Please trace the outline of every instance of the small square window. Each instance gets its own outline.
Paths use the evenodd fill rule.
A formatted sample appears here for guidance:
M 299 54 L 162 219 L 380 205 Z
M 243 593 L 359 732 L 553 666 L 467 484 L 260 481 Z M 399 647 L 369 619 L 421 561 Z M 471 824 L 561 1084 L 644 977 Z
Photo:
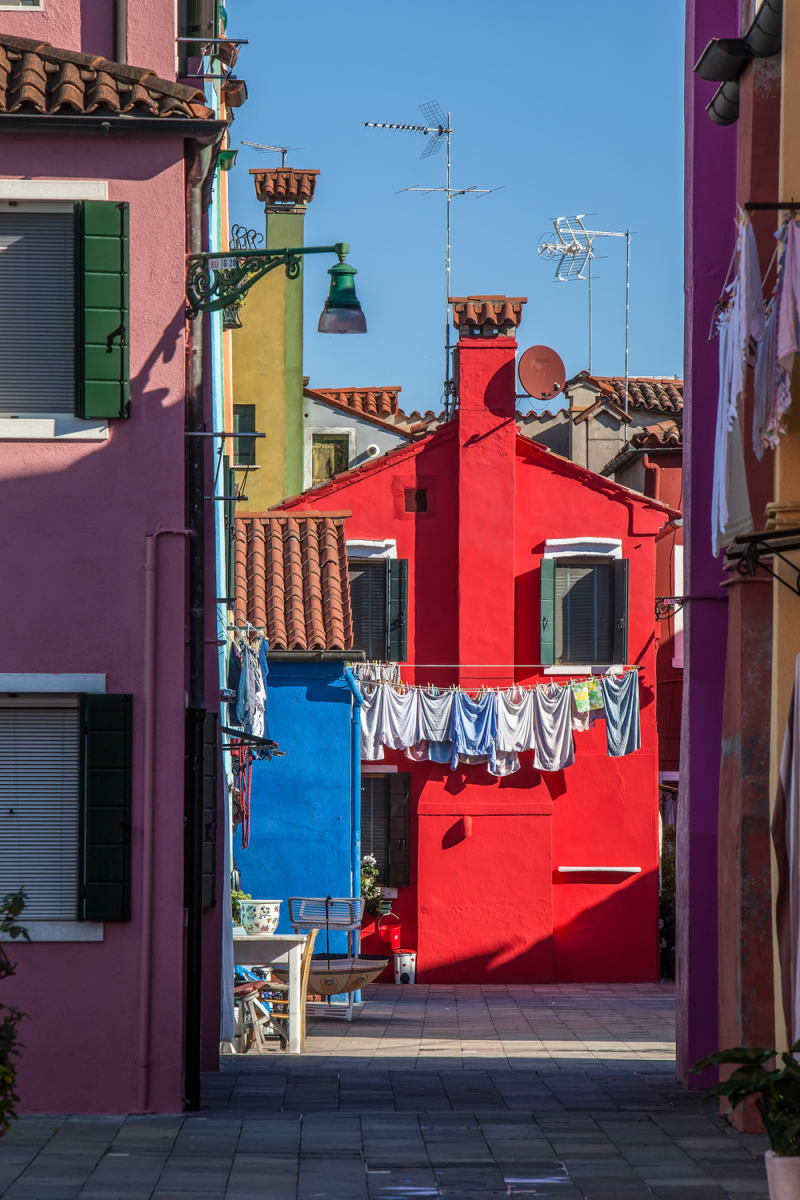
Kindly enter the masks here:
M 325 482 L 347 469 L 349 464 L 349 438 L 347 434 L 312 434 L 312 487 Z
M 424 513 L 428 511 L 427 506 L 427 488 L 406 488 L 404 491 L 404 504 L 406 512 L 419 513 Z

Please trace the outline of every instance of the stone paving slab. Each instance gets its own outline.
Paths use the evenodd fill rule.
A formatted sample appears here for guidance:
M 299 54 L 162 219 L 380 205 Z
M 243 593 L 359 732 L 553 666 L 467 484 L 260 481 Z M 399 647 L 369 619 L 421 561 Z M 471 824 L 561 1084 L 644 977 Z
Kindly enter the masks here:
M 196 1114 L 138 1117 L 33 1116 L 21 1119 L 0 1143 L 0 1196 L 13 1200 L 410 1200 L 499 1200 L 510 1196 L 594 1200 L 766 1200 L 762 1137 L 738 1135 L 674 1080 L 672 989 L 665 985 L 372 987 L 354 1024 L 328 1017 L 313 1021 L 307 1054 L 293 1058 L 280 1051 L 222 1058 L 220 1072 L 205 1079 L 205 1110 Z

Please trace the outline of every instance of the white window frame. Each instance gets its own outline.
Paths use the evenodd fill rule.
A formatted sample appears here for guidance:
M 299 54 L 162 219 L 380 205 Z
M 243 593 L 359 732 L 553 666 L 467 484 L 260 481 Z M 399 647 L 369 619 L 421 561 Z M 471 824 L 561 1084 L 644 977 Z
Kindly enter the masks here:
M 373 558 L 394 559 L 398 557 L 396 540 L 391 539 L 383 540 L 346 540 L 346 551 L 348 558 L 367 559 Z
M 104 180 L 36 180 L 0 179 L 0 211 L 13 207 L 17 211 L 65 211 L 77 200 L 108 200 L 108 182 Z M 51 441 L 104 441 L 108 439 L 108 422 L 104 420 L 87 420 L 63 413 L 51 415 L 0 416 L 0 440 Z M 13 11 L 41 11 L 13 6 Z M 0 10 L 9 8 L 0 4 Z
M 21 12 L 44 12 L 44 0 L 35 0 L 34 4 L 22 4 L 0 3 L 0 11 Z
M 346 436 L 348 440 L 348 470 L 356 455 L 356 431 L 351 427 L 317 427 L 307 426 L 304 431 L 304 461 L 303 465 L 304 483 L 304 491 L 314 486 L 323 486 L 323 483 L 312 485 L 313 473 L 313 437 L 318 436 Z
M 30 673 L 26 674 L 0 674 L 0 701 L 13 708 L 13 697 L 9 693 L 37 694 L 42 696 L 43 703 L 57 694 L 73 696 L 82 693 L 106 693 L 106 676 L 102 674 L 84 674 L 66 673 L 60 674 Z M 26 919 L 23 911 L 19 922 L 27 929 L 31 942 L 102 942 L 104 938 L 104 922 L 65 920 L 46 920 Z M 9 936 L 0 934 L 0 943 L 13 941 Z M 16 939 L 18 944 L 25 939 Z
M 577 538 L 546 539 L 543 558 L 562 559 L 592 557 L 622 560 L 622 543 L 620 539 L 601 537 L 585 536 Z M 625 664 L 597 663 L 599 664 L 555 664 L 544 668 L 544 674 L 557 676 L 598 673 L 609 671 L 620 673 L 623 669 Z

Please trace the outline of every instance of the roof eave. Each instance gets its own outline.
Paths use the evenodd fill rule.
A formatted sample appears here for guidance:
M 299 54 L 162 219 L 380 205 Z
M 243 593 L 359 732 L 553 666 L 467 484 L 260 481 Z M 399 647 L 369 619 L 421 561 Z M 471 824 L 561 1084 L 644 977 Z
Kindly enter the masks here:
M 0 133 L 44 134 L 59 133 L 86 133 L 95 132 L 102 136 L 123 135 L 151 136 L 155 134 L 189 138 L 203 144 L 212 144 L 219 140 L 228 128 L 228 122 L 219 119 L 178 117 L 151 117 L 113 114 L 104 116 L 26 113 L 1 113 L 0 118 Z

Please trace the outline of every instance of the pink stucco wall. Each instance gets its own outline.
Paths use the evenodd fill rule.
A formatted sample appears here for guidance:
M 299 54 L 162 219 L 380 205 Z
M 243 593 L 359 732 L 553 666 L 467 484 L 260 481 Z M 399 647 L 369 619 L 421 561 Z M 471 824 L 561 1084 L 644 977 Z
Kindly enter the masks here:
M 106 926 L 103 943 L 14 945 L 19 970 L 2 997 L 25 1011 L 19 1085 L 23 1111 L 128 1111 L 136 1108 L 136 1031 L 141 998 L 138 971 L 140 941 L 142 801 L 144 560 L 146 535 L 161 527 L 184 526 L 184 211 L 183 144 L 181 139 L 93 139 L 65 136 L 24 142 L 11 136 L 0 143 L 4 176 L 30 178 L 33 154 L 51 178 L 111 179 L 109 197 L 131 202 L 131 416 L 112 423 L 108 442 L 0 442 L 0 504 L 3 513 L 0 651 L 3 672 L 95 672 L 107 675 L 107 691 L 134 695 L 133 848 L 133 920 Z M 177 1111 L 181 1103 L 183 922 L 182 918 L 185 552 L 184 539 L 162 538 L 159 545 L 157 636 L 154 910 L 150 1108 Z
M 60 48 L 113 58 L 113 33 L 114 7 L 110 0 L 45 0 L 42 10 L 0 11 L 0 30 L 8 34 L 41 40 Z M 171 0 L 130 0 L 128 21 L 128 62 L 134 66 L 150 68 L 160 77 L 174 78 L 175 70 L 176 4 Z

